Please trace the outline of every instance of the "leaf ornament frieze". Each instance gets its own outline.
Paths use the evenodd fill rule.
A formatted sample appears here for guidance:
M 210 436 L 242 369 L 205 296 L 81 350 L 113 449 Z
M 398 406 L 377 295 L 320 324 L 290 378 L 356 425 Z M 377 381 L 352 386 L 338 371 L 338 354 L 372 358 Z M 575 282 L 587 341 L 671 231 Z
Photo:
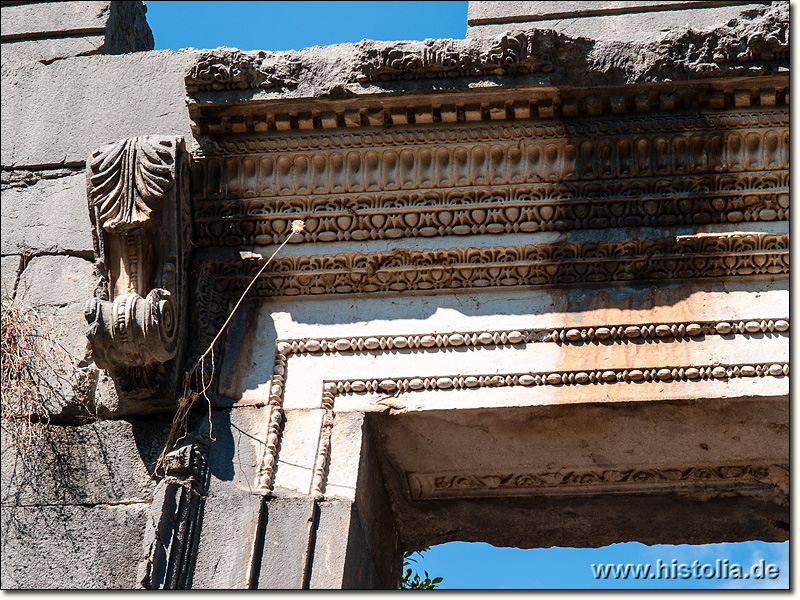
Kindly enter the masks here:
M 789 274 L 788 234 L 742 233 L 604 242 L 595 241 L 480 248 L 454 248 L 438 250 L 404 249 L 381 253 L 352 253 L 316 256 L 289 256 L 277 258 L 253 286 L 254 297 L 265 298 L 370 293 L 435 292 L 457 289 L 483 289 L 528 286 L 628 282 L 654 280 L 659 281 L 730 277 L 781 277 Z M 260 268 L 261 259 L 248 258 L 205 262 L 206 276 L 228 294 L 240 293 Z
M 363 193 L 356 196 L 315 196 L 199 202 L 194 212 L 198 247 L 275 245 L 284 238 L 294 217 L 302 217 L 306 225 L 301 239 L 307 242 L 353 241 L 547 231 L 587 230 L 620 227 L 652 227 L 782 221 L 789 220 L 788 172 L 736 176 L 732 175 L 627 181 L 472 187 L 401 192 Z

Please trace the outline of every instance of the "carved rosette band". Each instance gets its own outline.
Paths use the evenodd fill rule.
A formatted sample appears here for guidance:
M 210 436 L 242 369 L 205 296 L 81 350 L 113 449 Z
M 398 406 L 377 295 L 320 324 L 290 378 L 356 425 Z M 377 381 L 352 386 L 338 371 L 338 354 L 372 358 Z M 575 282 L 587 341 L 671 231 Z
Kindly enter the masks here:
M 185 330 L 178 316 L 185 312 L 185 275 L 191 236 L 190 223 L 188 160 L 181 138 L 145 136 L 107 145 L 95 151 L 87 161 L 88 199 L 92 219 L 96 267 L 102 277 L 100 292 L 86 303 L 87 334 L 96 366 L 107 370 L 115 380 L 120 392 L 132 398 L 149 397 L 160 389 L 165 396 L 176 386 Z M 168 375 L 164 365 L 177 357 Z
M 605 369 L 578 371 L 548 372 L 536 372 L 502 375 L 492 375 L 420 377 L 331 381 L 323 383 L 328 394 L 367 393 L 392 393 L 433 390 L 472 389 L 494 387 L 583 385 L 648 382 L 655 381 L 677 381 L 726 380 L 734 378 L 771 377 L 788 377 L 789 364 L 785 362 L 759 364 L 690 366 L 631 369 Z

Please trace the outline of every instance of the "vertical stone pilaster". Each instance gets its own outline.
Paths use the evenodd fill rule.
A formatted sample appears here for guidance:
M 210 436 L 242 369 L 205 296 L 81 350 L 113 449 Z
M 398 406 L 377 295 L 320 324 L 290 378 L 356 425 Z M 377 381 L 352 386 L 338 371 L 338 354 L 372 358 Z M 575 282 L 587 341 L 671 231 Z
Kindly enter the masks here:
M 263 541 L 258 545 L 261 553 L 251 585 L 260 589 L 284 588 L 289 589 L 389 589 L 398 587 L 401 574 L 401 552 L 380 471 L 376 461 L 364 413 L 338 413 L 333 416 L 332 428 L 326 432 L 324 419 L 320 431 L 320 441 L 324 443 L 328 435 L 330 443 L 326 461 L 320 472 L 325 473 L 322 485 L 308 494 L 289 494 L 278 487 L 271 498 L 265 498 L 262 513 Z M 313 491 L 323 492 L 315 497 Z M 286 420 L 293 418 L 290 411 Z

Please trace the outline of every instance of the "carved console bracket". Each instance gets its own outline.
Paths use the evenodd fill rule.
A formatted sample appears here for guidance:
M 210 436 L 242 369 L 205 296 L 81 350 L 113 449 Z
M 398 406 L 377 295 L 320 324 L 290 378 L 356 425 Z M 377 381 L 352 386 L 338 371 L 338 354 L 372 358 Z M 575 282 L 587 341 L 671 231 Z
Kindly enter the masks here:
M 182 137 L 142 136 L 107 145 L 95 150 L 87 161 L 87 195 L 92 222 L 96 269 L 103 278 L 95 297 L 86 302 L 85 315 L 88 325 L 87 333 L 96 365 L 107 370 L 116 382 L 119 392 L 128 398 L 173 397 L 178 386 L 184 358 L 187 327 L 180 315 L 186 314 L 186 277 L 191 244 L 191 224 L 189 160 Z

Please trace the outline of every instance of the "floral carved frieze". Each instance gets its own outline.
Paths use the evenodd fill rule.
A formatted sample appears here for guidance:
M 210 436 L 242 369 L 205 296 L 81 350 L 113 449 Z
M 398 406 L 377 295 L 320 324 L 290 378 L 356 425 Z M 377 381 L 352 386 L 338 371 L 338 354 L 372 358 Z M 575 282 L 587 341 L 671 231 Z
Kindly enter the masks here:
M 723 175 L 658 178 L 604 182 L 457 187 L 444 190 L 402 191 L 345 195 L 280 197 L 267 199 L 243 198 L 236 200 L 198 202 L 194 213 L 198 246 L 241 246 L 277 244 L 284 238 L 293 217 L 302 216 L 306 225 L 301 237 L 307 242 L 355 241 L 404 238 L 593 229 L 781 221 L 789 220 L 788 172 L 740 175 Z
M 108 145 L 94 151 L 87 162 L 88 203 L 93 226 L 95 265 L 102 279 L 96 296 L 87 302 L 85 316 L 89 326 L 87 332 L 94 362 L 112 375 L 121 394 L 133 398 L 150 396 L 160 389 L 166 396 L 177 383 L 178 365 L 184 351 L 186 327 L 181 318 L 186 309 L 186 275 L 191 239 L 191 222 L 189 158 L 180 137 L 143 136 Z M 171 363 L 170 373 L 165 373 L 166 363 Z
M 535 494 L 550 495 L 563 495 L 601 493 L 630 493 L 634 487 L 637 493 L 676 491 L 695 486 L 706 488 L 716 486 L 728 487 L 732 484 L 740 485 L 780 485 L 781 481 L 788 478 L 789 465 L 729 465 L 725 466 L 697 466 L 677 468 L 645 468 L 621 470 L 590 470 L 584 469 L 564 470 L 530 473 L 483 474 L 425 473 L 407 473 L 406 478 L 407 491 L 413 500 L 428 500 L 458 498 L 504 497 Z
M 290 256 L 277 258 L 252 287 L 256 297 L 266 297 L 419 291 L 432 292 L 455 289 L 623 282 L 747 276 L 786 276 L 789 268 L 788 234 L 742 233 L 676 237 L 608 242 L 577 242 L 480 248 L 456 248 L 441 250 L 399 250 L 382 253 L 354 253 L 318 256 Z M 229 294 L 241 292 L 260 268 L 260 259 L 209 261 L 201 277 L 213 279 L 203 287 L 215 285 Z

